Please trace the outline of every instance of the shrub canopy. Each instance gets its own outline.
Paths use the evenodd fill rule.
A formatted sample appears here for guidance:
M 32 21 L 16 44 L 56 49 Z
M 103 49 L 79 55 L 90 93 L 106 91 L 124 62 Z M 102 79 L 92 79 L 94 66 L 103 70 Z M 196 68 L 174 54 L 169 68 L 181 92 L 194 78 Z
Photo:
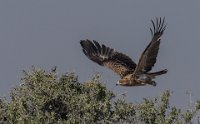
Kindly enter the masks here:
M 20 86 L 13 89 L 10 94 L 10 100 L 6 100 L 5 98 L 0 99 L 0 123 L 20 123 L 18 124 L 27 123 L 46 123 L 50 124 L 57 123 L 85 123 L 89 124 L 98 123 L 119 123 L 162 124 L 175 124 L 189 123 L 195 115 L 200 108 L 200 103 L 198 100 L 196 106 L 193 111 L 189 111 L 183 112 L 175 106 L 170 106 L 169 101 L 171 93 L 168 89 L 159 96 L 155 98 L 144 98 L 141 103 L 131 103 L 125 101 L 124 97 L 118 97 L 111 91 L 107 89 L 105 85 L 101 83 L 99 74 L 94 75 L 89 81 L 84 82 L 80 83 L 78 80 L 78 76 L 73 73 L 67 73 L 60 76 L 57 73 L 56 68 L 55 68 L 48 72 L 42 69 L 38 69 L 34 68 L 28 71 L 24 71 Z

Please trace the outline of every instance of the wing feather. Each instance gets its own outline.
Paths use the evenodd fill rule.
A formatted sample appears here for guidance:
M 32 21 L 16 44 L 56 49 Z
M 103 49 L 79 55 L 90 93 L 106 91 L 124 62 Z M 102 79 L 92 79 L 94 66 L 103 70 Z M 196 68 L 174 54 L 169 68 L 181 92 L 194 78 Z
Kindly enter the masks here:
M 109 68 L 119 75 L 120 75 L 122 79 L 125 76 L 130 73 L 133 73 L 134 69 L 135 69 L 136 65 L 131 59 L 131 58 L 124 54 L 116 51 L 113 49 L 108 47 L 103 44 L 101 45 L 96 41 L 85 40 L 81 40 L 81 42 L 80 43 L 83 49 L 83 53 L 91 60 L 102 66 L 108 67 Z
M 150 28 L 150 29 L 152 36 L 153 36 L 151 41 L 143 52 L 140 58 L 137 66 L 135 70 L 135 73 L 145 73 L 150 71 L 156 62 L 156 59 L 158 54 L 160 42 L 160 38 L 163 34 L 166 27 L 165 20 L 165 18 L 161 19 L 163 18 L 156 18 L 156 21 L 151 20 L 153 27 L 154 28 Z

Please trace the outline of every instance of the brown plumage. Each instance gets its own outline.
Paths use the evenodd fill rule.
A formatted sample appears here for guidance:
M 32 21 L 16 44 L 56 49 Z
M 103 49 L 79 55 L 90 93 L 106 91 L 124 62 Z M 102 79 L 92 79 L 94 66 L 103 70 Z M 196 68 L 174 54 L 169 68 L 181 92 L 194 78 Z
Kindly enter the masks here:
M 157 76 L 160 75 L 167 73 L 167 69 L 162 70 L 157 72 L 150 72 L 152 68 L 156 62 L 156 59 L 158 54 L 160 42 L 160 38 L 163 34 L 164 31 L 166 27 L 165 20 L 165 18 L 156 18 L 155 22 L 151 20 L 153 27 L 154 28 L 150 28 L 151 33 L 152 35 L 152 39 L 151 41 L 141 55 L 141 56 L 137 65 L 135 63 L 130 57 L 126 55 L 104 45 L 104 44 L 100 45 L 97 41 L 83 40 L 82 39 L 80 43 L 83 49 L 84 54 L 91 60 L 102 66 L 103 66 L 107 67 L 111 69 L 121 77 L 121 80 L 118 81 L 117 85 L 128 86 L 143 86 L 147 84 L 151 85 L 156 86 L 156 82 L 152 80 Z

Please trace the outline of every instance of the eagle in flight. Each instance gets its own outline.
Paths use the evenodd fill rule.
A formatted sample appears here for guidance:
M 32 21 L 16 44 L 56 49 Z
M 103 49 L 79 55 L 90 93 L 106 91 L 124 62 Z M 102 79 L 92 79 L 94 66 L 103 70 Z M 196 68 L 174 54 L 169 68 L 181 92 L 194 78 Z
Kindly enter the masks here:
M 151 20 L 153 26 L 150 30 L 152 35 L 152 38 L 150 42 L 146 48 L 141 55 L 138 64 L 137 64 L 128 56 L 120 52 L 119 52 L 112 48 L 105 46 L 104 44 L 100 45 L 97 41 L 93 40 L 93 41 L 87 39 L 85 40 L 81 40 L 80 43 L 82 47 L 83 52 L 89 59 L 102 66 L 108 67 L 109 68 L 119 75 L 121 78 L 117 83 L 116 85 L 127 86 L 143 86 L 147 84 L 154 86 L 156 86 L 156 82 L 153 80 L 156 76 L 161 75 L 167 73 L 167 69 L 155 72 L 149 72 L 153 69 L 152 68 L 156 62 L 157 54 L 158 56 L 159 47 L 161 39 L 160 39 L 163 34 L 166 27 L 165 20 L 165 18 L 156 18 L 156 20 L 155 21 Z

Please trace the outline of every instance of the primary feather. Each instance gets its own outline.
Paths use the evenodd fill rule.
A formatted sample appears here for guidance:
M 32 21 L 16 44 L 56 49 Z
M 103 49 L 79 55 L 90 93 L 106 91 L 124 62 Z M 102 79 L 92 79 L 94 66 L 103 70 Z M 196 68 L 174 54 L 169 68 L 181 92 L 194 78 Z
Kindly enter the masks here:
M 101 45 L 96 41 L 85 40 L 81 40 L 81 42 L 80 43 L 83 49 L 84 54 L 91 60 L 99 64 L 99 65 L 107 67 L 111 69 L 123 78 L 125 76 L 129 73 L 134 71 L 136 65 L 131 59 L 131 58 L 124 54 L 116 51 L 113 49 L 108 47 L 103 44 Z

